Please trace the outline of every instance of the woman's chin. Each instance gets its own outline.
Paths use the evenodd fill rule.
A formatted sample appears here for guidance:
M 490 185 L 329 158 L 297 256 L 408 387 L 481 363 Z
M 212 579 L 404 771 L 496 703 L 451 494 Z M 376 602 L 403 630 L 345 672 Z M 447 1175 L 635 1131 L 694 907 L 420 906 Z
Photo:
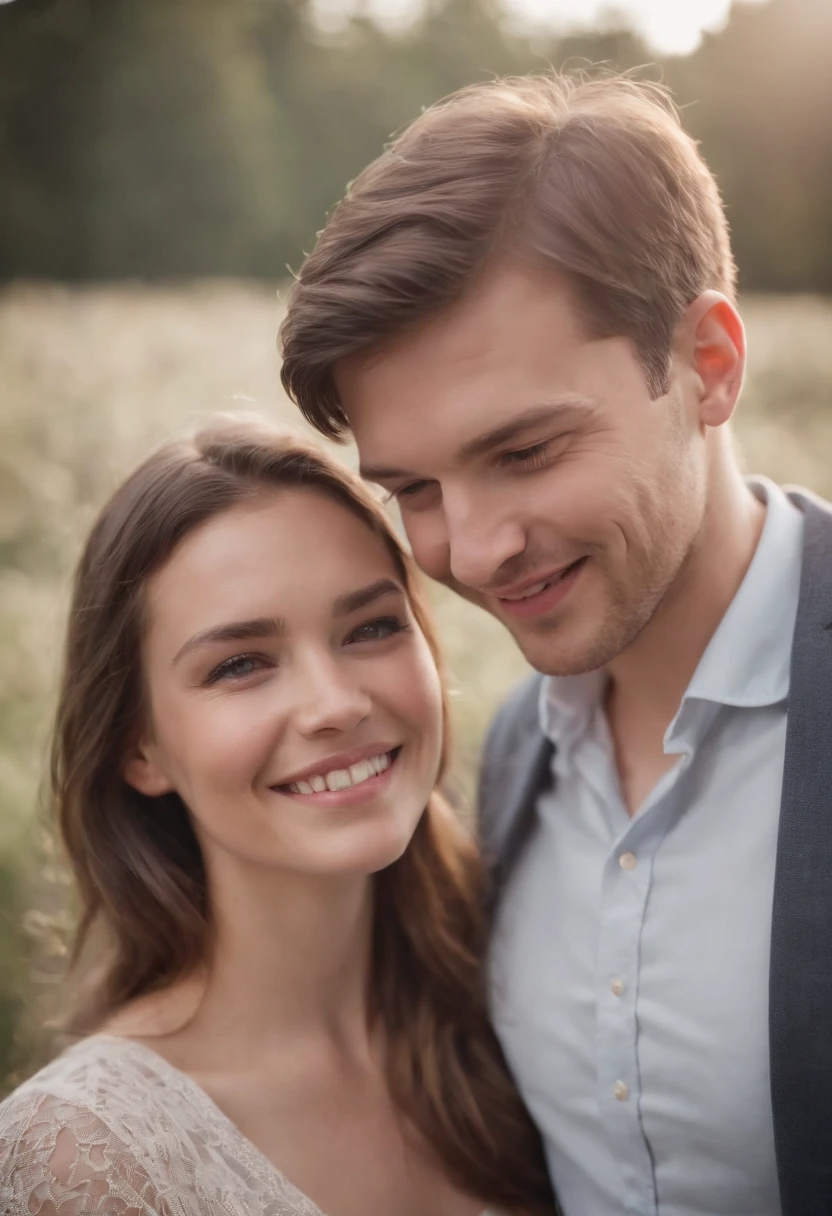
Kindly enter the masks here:
M 405 823 L 391 816 L 387 822 L 374 821 L 359 825 L 355 824 L 348 830 L 337 833 L 338 839 L 318 842 L 318 847 L 309 850 L 309 868 L 320 874 L 343 875 L 370 875 L 386 868 L 400 859 L 410 843 L 418 820 Z

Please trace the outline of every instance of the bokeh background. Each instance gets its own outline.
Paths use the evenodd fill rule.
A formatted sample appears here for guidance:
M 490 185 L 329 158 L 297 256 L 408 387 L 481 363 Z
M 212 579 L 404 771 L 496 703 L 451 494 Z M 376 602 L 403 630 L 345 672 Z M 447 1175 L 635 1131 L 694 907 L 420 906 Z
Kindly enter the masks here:
M 433 101 L 460 85 L 499 74 L 604 63 L 666 81 L 719 180 L 732 226 L 750 345 L 750 369 L 735 430 L 747 468 L 832 496 L 832 20 L 832 0 L 622 0 L 614 11 L 586 0 L 175 0 L 2 0 L 0 15 L 0 1095 L 51 1050 L 43 1019 L 60 1004 L 61 950 L 72 907 L 40 796 L 69 572 L 94 509 L 122 475 L 172 428 L 213 410 L 258 409 L 296 421 L 279 387 L 275 339 L 289 277 L 347 183 L 396 130 Z M 457 787 L 469 797 L 479 741 L 494 704 L 524 667 L 505 634 L 476 610 L 437 591 L 436 601 L 456 683 Z

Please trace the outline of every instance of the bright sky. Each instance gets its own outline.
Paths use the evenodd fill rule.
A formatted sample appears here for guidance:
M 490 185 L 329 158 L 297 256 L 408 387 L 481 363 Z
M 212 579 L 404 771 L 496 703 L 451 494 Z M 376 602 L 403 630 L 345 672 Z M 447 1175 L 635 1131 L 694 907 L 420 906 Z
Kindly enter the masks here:
M 644 36 L 654 51 L 665 54 L 684 54 L 696 49 L 703 30 L 715 30 L 725 23 L 732 0 L 612 0 L 535 0 L 503 0 L 505 8 L 526 22 L 562 28 L 572 26 L 585 28 L 594 26 L 607 14 L 617 11 L 626 17 L 631 25 Z M 317 0 L 316 6 L 322 18 L 329 22 L 358 7 L 394 25 L 404 22 L 419 8 L 419 0 Z M 740 0 L 744 3 L 760 3 L 764 0 Z

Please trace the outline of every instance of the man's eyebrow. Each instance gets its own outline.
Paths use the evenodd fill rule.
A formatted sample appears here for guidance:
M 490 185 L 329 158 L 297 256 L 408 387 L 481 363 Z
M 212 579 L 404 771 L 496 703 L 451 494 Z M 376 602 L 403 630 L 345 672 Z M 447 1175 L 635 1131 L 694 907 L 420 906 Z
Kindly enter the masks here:
M 400 595 L 404 594 L 403 589 L 398 583 L 389 578 L 382 578 L 364 587 L 339 597 L 333 602 L 332 612 L 335 617 L 346 616 L 364 607 L 387 595 L 395 593 Z
M 578 394 L 569 394 L 550 401 L 529 407 L 516 414 L 507 422 L 463 444 L 454 457 L 456 464 L 476 456 L 482 455 L 505 443 L 518 438 L 543 423 L 572 420 L 579 412 L 583 415 L 596 408 L 590 399 Z M 419 476 L 409 471 L 397 468 L 361 464 L 360 469 L 361 477 L 372 482 L 381 482 Z
M 173 660 L 172 665 L 176 666 L 186 655 L 203 646 L 223 642 L 248 640 L 258 638 L 275 638 L 284 635 L 286 631 L 286 622 L 279 618 L 259 618 L 243 621 L 231 622 L 204 630 L 192 636 L 179 650 Z
M 584 415 L 594 408 L 591 400 L 577 394 L 570 394 L 555 400 L 530 407 L 513 416 L 508 422 L 490 430 L 463 445 L 459 450 L 456 457 L 457 461 L 462 461 L 484 454 L 533 430 L 543 423 L 573 420 L 579 412 Z

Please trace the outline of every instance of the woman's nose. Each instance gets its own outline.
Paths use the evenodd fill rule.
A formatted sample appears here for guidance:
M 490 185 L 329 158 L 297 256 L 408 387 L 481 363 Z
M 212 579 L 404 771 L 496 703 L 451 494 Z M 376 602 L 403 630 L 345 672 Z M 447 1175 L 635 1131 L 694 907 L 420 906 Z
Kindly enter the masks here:
M 359 678 L 360 673 L 335 661 L 317 660 L 304 664 L 297 674 L 298 697 L 295 713 L 296 728 L 304 735 L 313 735 L 327 731 L 344 733 L 353 729 L 369 716 L 372 705 L 371 699 Z

